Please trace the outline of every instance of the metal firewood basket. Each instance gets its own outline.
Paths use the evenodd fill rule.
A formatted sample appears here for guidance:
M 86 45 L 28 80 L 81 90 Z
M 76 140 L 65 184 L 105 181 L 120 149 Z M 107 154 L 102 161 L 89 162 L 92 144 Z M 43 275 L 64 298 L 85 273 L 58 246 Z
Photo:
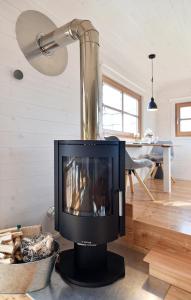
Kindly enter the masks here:
M 26 263 L 14 264 L 6 265 L 0 264 L 0 293 L 20 293 L 20 294 L 34 291 L 39 290 L 45 288 L 49 284 L 52 272 L 54 268 L 55 263 L 59 253 L 59 247 L 58 243 L 54 241 L 54 253 L 50 256 L 46 258 L 37 261 Z

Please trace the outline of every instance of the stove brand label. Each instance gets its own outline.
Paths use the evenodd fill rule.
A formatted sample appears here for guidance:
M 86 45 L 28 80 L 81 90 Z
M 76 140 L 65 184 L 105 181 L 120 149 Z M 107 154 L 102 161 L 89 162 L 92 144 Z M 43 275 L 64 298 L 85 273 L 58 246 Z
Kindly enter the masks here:
M 78 245 L 83 246 L 90 246 L 93 247 L 98 245 L 96 244 L 95 244 L 90 241 L 81 241 L 81 243 L 77 243 Z

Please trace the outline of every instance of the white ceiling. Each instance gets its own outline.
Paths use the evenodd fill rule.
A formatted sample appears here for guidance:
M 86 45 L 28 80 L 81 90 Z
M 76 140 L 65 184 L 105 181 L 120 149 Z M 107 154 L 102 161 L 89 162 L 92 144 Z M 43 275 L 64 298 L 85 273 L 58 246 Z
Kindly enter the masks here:
M 147 88 L 150 83 L 150 62 L 147 57 L 150 53 L 156 53 L 155 66 L 155 74 L 157 89 L 180 82 L 191 80 L 191 0 L 67 0 L 46 0 L 40 1 L 34 0 L 44 7 L 58 20 L 57 25 L 61 25 L 66 22 L 74 18 L 83 18 L 90 19 L 96 27 L 100 33 L 103 62 L 111 61 L 115 64 L 118 71 L 129 79 L 143 88 Z

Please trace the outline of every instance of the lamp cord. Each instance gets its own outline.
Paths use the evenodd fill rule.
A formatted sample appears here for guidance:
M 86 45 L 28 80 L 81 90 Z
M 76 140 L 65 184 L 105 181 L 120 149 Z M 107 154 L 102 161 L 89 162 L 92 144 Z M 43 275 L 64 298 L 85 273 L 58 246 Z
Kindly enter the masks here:
M 152 76 L 151 80 L 152 84 L 152 99 L 153 97 L 153 58 L 152 61 Z

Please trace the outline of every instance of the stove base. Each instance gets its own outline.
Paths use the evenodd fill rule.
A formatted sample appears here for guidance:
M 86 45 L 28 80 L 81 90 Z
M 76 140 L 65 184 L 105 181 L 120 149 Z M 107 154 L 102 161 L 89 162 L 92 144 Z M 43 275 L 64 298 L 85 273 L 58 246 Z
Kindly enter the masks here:
M 125 276 L 125 271 L 124 258 L 119 255 L 109 251 L 106 251 L 106 263 L 101 266 L 98 265 L 98 269 L 84 268 L 80 268 L 76 266 L 75 255 L 75 249 L 70 249 L 60 253 L 60 258 L 56 265 L 56 270 L 61 276 L 64 280 L 70 283 L 81 286 L 86 287 L 99 287 L 108 285 Z

